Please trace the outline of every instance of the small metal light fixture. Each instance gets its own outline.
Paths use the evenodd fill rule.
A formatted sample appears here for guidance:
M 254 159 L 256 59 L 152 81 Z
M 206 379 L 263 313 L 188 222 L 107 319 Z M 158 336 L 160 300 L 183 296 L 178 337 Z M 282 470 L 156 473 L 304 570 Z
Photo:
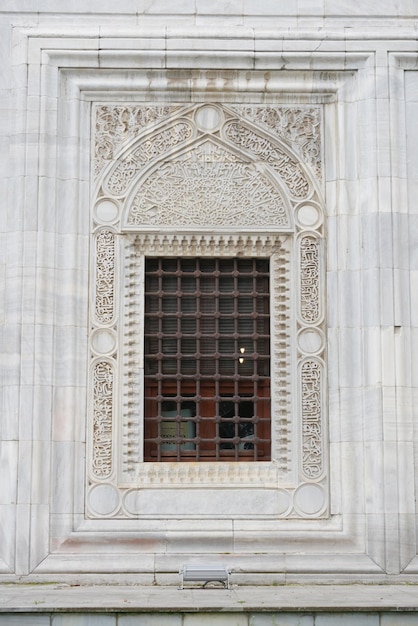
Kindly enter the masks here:
M 231 570 L 222 564 L 215 564 L 186 564 L 180 569 L 181 583 L 179 589 L 184 589 L 184 583 L 187 582 L 193 583 L 194 582 L 201 582 L 203 583 L 202 587 L 205 588 L 208 583 L 215 582 L 222 584 L 225 589 L 230 589 L 230 574 Z
M 245 349 L 246 348 L 242 347 L 239 349 L 241 354 L 244 355 L 245 351 Z M 239 359 L 238 359 L 240 364 L 243 364 L 244 363 L 244 359 L 243 357 L 239 357 Z

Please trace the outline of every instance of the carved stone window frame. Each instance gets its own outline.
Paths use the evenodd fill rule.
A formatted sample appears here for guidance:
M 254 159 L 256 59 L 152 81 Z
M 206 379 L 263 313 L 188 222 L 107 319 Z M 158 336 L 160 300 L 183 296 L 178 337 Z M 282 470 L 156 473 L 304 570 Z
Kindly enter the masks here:
M 96 185 L 93 193 L 91 262 L 90 365 L 86 508 L 90 518 L 129 518 L 155 516 L 144 504 L 144 489 L 167 502 L 167 487 L 180 495 L 188 490 L 251 489 L 265 497 L 274 489 L 276 505 L 264 517 L 313 518 L 328 516 L 328 488 L 324 236 L 324 221 L 321 176 L 322 169 L 321 150 L 322 107 L 318 105 L 224 105 L 208 102 L 189 104 L 94 104 L 92 115 L 94 162 Z M 272 321 L 272 461 L 252 463 L 142 463 L 143 358 L 143 282 L 144 260 L 145 256 L 246 256 L 270 258 L 271 271 Z M 211 163 L 228 161 L 228 175 L 241 181 L 245 170 L 271 202 L 260 226 L 255 204 L 241 214 L 238 228 L 235 214 L 205 213 L 204 203 L 198 227 L 190 221 L 192 206 L 176 211 L 177 220 L 150 203 L 170 175 L 170 163 L 181 169 L 192 162 L 194 169 L 208 157 Z M 202 193 L 199 177 L 189 182 L 198 188 L 190 202 L 196 204 Z M 245 508 L 234 516 L 259 516 L 258 511 Z M 179 516 L 178 508 L 167 508 L 163 517 Z M 180 511 L 180 517 L 194 517 L 193 507 Z M 242 196 L 226 204 L 236 208 L 242 201 Z M 242 185 L 231 186 L 240 194 Z M 212 509 L 208 517 L 218 517 Z
M 360 281 L 347 290 L 340 261 L 346 245 L 346 220 L 365 198 L 368 206 L 379 207 L 378 186 L 369 184 L 386 152 L 376 150 L 380 109 L 369 105 L 376 96 L 381 68 L 372 49 L 364 52 L 364 45 L 348 50 L 346 38 L 330 37 L 328 51 L 318 47 L 321 34 L 307 38 L 302 51 L 298 40 L 285 37 L 286 52 L 267 52 L 260 32 L 241 35 L 234 26 L 223 37 L 206 32 L 182 34 L 172 47 L 166 29 L 151 35 L 151 40 L 138 38 L 137 26 L 131 28 L 132 40 L 121 37 L 119 27 L 109 27 L 115 38 L 100 37 L 99 27 L 85 25 L 79 34 L 64 24 L 57 38 L 46 25 L 40 27 L 14 29 L 13 65 L 16 77 L 26 88 L 16 107 L 22 139 L 27 131 L 27 106 L 31 111 L 31 133 L 16 147 L 20 197 L 30 197 L 28 220 L 38 215 L 37 255 L 54 264 L 54 305 L 37 309 L 48 323 L 43 334 L 33 333 L 25 352 L 25 382 L 33 383 L 34 395 L 23 386 L 22 401 L 35 400 L 27 462 L 19 465 L 18 481 L 24 488 L 17 519 L 12 511 L 0 567 L 9 579 L 32 572 L 35 580 L 80 580 L 80 573 L 104 576 L 107 581 L 178 584 L 178 568 L 187 556 L 214 554 L 237 568 L 236 576 L 247 584 L 276 581 L 306 580 L 312 576 L 354 581 L 375 579 L 406 566 L 416 555 L 414 528 L 415 501 L 411 490 L 397 492 L 394 483 L 404 484 L 406 450 L 399 465 L 382 451 L 389 441 L 380 440 L 380 378 L 374 388 L 358 388 L 362 350 L 368 346 L 367 332 L 345 327 L 339 311 L 366 297 Z M 147 518 L 118 519 L 97 510 L 113 499 L 116 512 L 121 490 L 108 481 L 98 495 L 93 519 L 86 510 L 86 435 L 90 424 L 85 400 L 92 397 L 87 387 L 88 281 L 94 274 L 88 263 L 90 221 L 91 104 L 206 101 L 285 105 L 292 103 L 323 106 L 325 166 L 323 185 L 327 200 L 327 253 L 328 327 L 327 350 L 330 415 L 329 447 L 330 491 L 329 517 L 285 519 L 269 503 L 283 495 L 277 485 L 265 483 L 262 489 L 247 487 L 244 476 L 239 490 L 221 491 L 231 504 L 236 491 L 240 500 L 255 503 L 264 490 L 266 508 L 255 518 L 242 512 L 240 520 L 231 507 L 223 519 L 170 519 L 152 506 L 157 489 L 143 489 L 150 494 Z M 393 95 L 390 127 L 396 128 L 402 117 L 404 95 L 397 101 L 410 59 L 407 52 L 405 58 L 392 57 L 389 79 Z M 22 299 L 41 307 L 43 290 L 51 286 L 41 267 L 27 274 Z M 217 489 L 180 488 L 173 473 L 173 487 L 159 489 L 165 495 L 192 499 L 194 492 L 203 493 L 205 504 Z M 387 537 L 404 531 L 412 541 L 402 542 L 400 551 Z M 356 269 L 362 246 L 355 237 L 349 256 Z M 398 493 L 405 516 L 393 515 L 386 502 L 395 502 Z M 392 434 L 392 395 L 388 396 L 385 422 Z M 365 372 L 373 379 L 379 372 L 373 359 L 365 363 Z M 402 416 L 396 431 L 402 442 L 407 423 Z M 372 254 L 378 265 L 383 248 L 377 245 Z M 40 184 L 28 175 L 28 157 Z M 383 338 L 372 337 L 378 355 Z M 217 50 L 218 69 L 213 69 L 213 49 Z M 135 42 L 135 48 L 127 50 L 126 41 Z M 415 561 L 406 572 L 416 572 Z M 44 246 L 51 236 L 53 246 Z M 221 472 L 226 485 L 229 476 Z M 352 132 L 363 127 L 367 132 Z

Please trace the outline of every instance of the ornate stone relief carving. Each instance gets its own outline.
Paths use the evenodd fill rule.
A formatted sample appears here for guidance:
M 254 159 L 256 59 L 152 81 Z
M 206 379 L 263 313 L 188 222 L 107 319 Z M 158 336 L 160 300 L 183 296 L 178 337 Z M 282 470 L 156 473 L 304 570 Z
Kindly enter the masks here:
M 143 284 L 144 256 L 135 244 L 135 238 L 125 236 L 123 253 L 124 257 L 124 292 L 122 333 L 123 357 L 122 402 L 120 421 L 122 446 L 121 473 L 124 481 L 131 482 L 138 473 L 138 462 L 142 461 L 143 456 L 142 443 L 142 415 L 143 377 L 142 354 L 144 309 L 143 304 Z
M 306 107 L 252 106 L 241 106 L 231 106 L 232 110 L 236 111 L 239 115 L 251 120 L 274 135 L 281 138 L 290 143 L 305 163 L 311 166 L 320 181 L 322 177 L 321 130 L 321 107 L 304 106 Z
M 230 122 L 225 125 L 224 130 L 225 136 L 233 143 L 255 155 L 259 159 L 268 163 L 272 168 L 285 183 L 291 195 L 297 198 L 303 198 L 308 195 L 310 188 L 309 183 L 298 162 L 285 153 L 266 138 L 255 132 L 241 123 L 237 122 Z
M 322 476 L 324 469 L 324 421 L 323 416 L 324 406 L 323 395 L 324 363 L 318 359 L 306 358 L 306 355 L 323 354 L 325 347 L 325 343 L 320 326 L 322 319 L 322 303 L 324 298 L 321 282 L 321 240 L 317 233 L 307 232 L 299 237 L 299 314 L 301 331 L 298 336 L 298 345 L 302 358 L 300 366 L 301 389 L 300 406 L 302 425 L 302 438 L 301 467 L 303 475 L 309 479 L 317 479 Z M 305 219 L 309 213 L 305 211 L 301 216 L 305 215 Z
M 115 234 L 107 229 L 101 229 L 94 235 L 94 262 L 95 274 L 92 282 L 94 291 L 94 311 L 92 319 L 91 347 L 94 355 L 110 353 L 114 352 L 116 347 L 116 336 L 113 329 L 108 326 L 115 323 Z M 115 369 L 113 361 L 100 360 L 95 362 L 91 372 L 92 398 L 92 431 L 91 435 L 92 443 L 92 466 L 91 471 L 96 478 L 103 479 L 110 477 L 113 470 L 113 447 L 114 429 L 113 425 L 114 405 L 114 387 Z
M 302 390 L 301 394 L 302 416 L 302 470 L 304 475 L 309 479 L 317 479 L 322 475 L 323 469 L 323 436 L 322 413 L 322 389 L 323 385 L 322 376 L 322 366 L 317 360 L 311 359 L 306 359 L 301 366 L 301 380 Z
M 95 285 L 96 289 L 95 298 L 95 307 L 96 317 L 99 323 L 107 324 L 113 320 L 115 303 L 114 298 L 114 292 L 115 270 L 114 266 L 115 258 L 115 249 L 114 234 L 108 230 L 101 230 L 97 236 L 96 241 L 96 268 Z
M 142 489 L 227 487 L 277 490 L 280 517 L 316 517 L 326 515 L 327 492 L 324 400 L 325 358 L 323 256 L 323 212 L 319 195 L 320 184 L 312 177 L 312 168 L 320 171 L 320 108 L 214 105 L 99 105 L 96 109 L 95 171 L 100 173 L 93 202 L 93 264 L 94 272 L 90 344 L 92 350 L 90 440 L 88 515 L 125 518 L 141 516 L 139 493 Z M 269 256 L 272 285 L 272 461 L 268 463 L 143 463 L 142 458 L 143 299 L 143 270 L 144 256 Z M 99 498 L 112 488 L 112 506 Z M 308 169 L 300 157 L 308 161 Z
M 153 171 L 141 186 L 133 201 L 128 221 L 129 225 L 146 226 L 170 226 L 204 228 L 216 226 L 227 227 L 233 222 L 243 227 L 289 226 L 283 198 L 270 180 L 252 164 L 240 162 L 226 150 L 211 142 L 206 141 L 187 153 L 162 164 L 159 168 Z
M 154 134 L 151 139 L 147 139 L 135 150 L 119 161 L 106 183 L 106 187 L 109 192 L 117 196 L 123 195 L 127 190 L 131 181 L 144 165 L 161 155 L 170 151 L 177 145 L 183 143 L 192 136 L 193 128 L 191 124 L 185 121 L 181 121 L 173 124 L 170 128 Z
M 313 236 L 305 236 L 300 239 L 300 315 L 303 322 L 310 324 L 318 322 L 320 315 L 320 285 L 319 262 L 319 241 L 317 237 Z
M 94 171 L 96 179 L 107 163 L 113 161 L 117 152 L 120 147 L 145 128 L 148 128 L 160 120 L 181 109 L 181 107 L 164 105 L 159 106 L 115 105 L 102 104 L 95 107 L 95 130 L 94 153 Z
M 273 403 L 276 408 L 276 418 L 273 422 L 274 438 L 277 447 L 276 456 L 280 472 L 286 475 L 291 464 L 293 436 L 291 402 L 291 381 L 288 375 L 290 370 L 292 357 L 290 344 L 292 331 L 291 307 L 290 270 L 290 253 L 289 242 L 284 241 L 277 254 L 271 256 L 272 290 L 274 297 L 272 301 L 272 318 L 274 345 L 272 352 L 272 372 L 277 384 L 273 386 Z
M 113 399 L 114 377 L 113 366 L 107 361 L 98 361 L 93 368 L 93 440 L 92 463 L 92 472 L 97 478 L 102 479 L 110 476 L 112 472 L 112 453 L 113 431 Z
M 254 235 L 214 234 L 210 233 L 205 235 L 193 235 L 185 234 L 171 237 L 154 234 L 141 234 L 135 235 L 134 240 L 138 250 L 142 255 L 157 256 L 168 256 L 172 255 L 181 256 L 211 256 L 224 257 L 237 255 L 244 256 L 270 256 L 278 250 L 282 237 L 273 233 L 269 235 L 262 234 Z

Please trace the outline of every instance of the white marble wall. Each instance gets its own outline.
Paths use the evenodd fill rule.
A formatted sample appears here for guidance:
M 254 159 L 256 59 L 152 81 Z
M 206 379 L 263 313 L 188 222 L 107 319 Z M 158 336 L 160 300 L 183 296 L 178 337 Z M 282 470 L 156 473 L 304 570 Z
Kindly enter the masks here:
M 418 65 L 416 7 L 412 1 L 298 0 L 297 4 L 276 0 L 186 0 L 153 2 L 131 0 L 90 2 L 47 3 L 36 0 L 4 0 L 0 9 L 0 122 L 1 256 L 2 410 L 0 424 L 0 577 L 4 580 L 68 577 L 97 581 L 105 579 L 176 582 L 179 563 L 191 557 L 220 558 L 235 567 L 237 582 L 265 582 L 343 579 L 384 580 L 389 576 L 416 581 L 418 570 L 416 491 L 417 453 L 416 405 L 417 371 L 414 357 L 417 349 L 418 203 Z M 318 520 L 258 520 L 232 517 L 204 522 L 178 519 L 90 520 L 84 514 L 87 382 L 88 246 L 90 223 L 90 103 L 104 101 L 236 101 L 247 102 L 324 102 L 327 257 L 329 452 L 331 487 L 330 517 Z

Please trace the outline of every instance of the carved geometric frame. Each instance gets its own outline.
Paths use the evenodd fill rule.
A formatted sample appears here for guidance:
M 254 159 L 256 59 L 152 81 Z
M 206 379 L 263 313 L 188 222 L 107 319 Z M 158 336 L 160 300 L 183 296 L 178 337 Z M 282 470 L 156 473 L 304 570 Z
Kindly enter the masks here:
M 143 489 L 212 489 L 221 487 L 263 489 L 267 486 L 278 493 L 278 517 L 322 517 L 328 515 L 328 490 L 324 249 L 324 221 L 321 183 L 322 163 L 321 129 L 322 111 L 320 106 L 253 106 L 208 103 L 188 105 L 119 104 L 94 106 L 93 117 L 96 185 L 93 199 L 92 228 L 89 414 L 87 468 L 88 480 L 86 504 L 89 517 L 116 518 L 144 517 L 147 513 L 139 503 Z M 143 302 L 143 271 L 145 255 L 172 256 L 257 256 L 270 257 L 272 296 L 272 461 L 252 463 L 144 463 L 142 458 Z

